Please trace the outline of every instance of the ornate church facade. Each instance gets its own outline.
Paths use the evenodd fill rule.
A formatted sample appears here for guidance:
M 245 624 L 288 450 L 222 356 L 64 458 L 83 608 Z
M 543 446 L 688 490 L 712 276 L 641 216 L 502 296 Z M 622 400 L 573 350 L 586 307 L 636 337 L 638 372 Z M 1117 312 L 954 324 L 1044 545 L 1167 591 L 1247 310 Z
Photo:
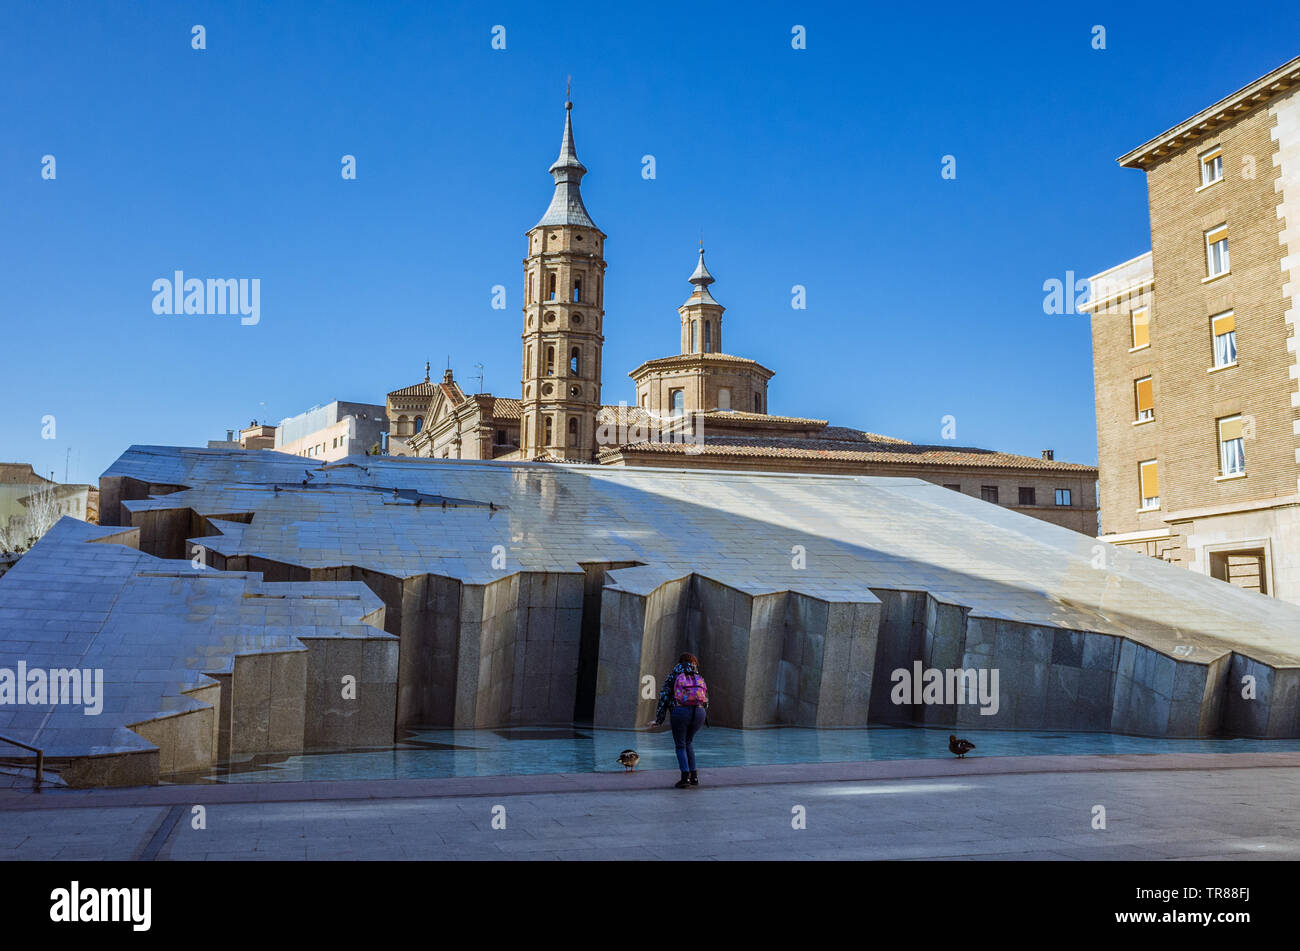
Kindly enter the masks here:
M 715 280 L 706 266 L 701 245 L 686 301 L 678 308 L 681 322 L 680 353 L 646 361 L 630 373 L 636 389 L 631 406 L 602 404 L 605 236 L 586 209 L 579 186 L 587 170 L 578 159 L 574 140 L 571 102 L 567 102 L 560 154 L 549 168 L 554 188 L 548 209 L 526 235 L 520 398 L 464 393 L 448 368 L 441 383 L 432 383 L 426 363 L 424 380 L 388 393 L 389 454 L 437 458 L 553 462 L 916 477 L 1092 535 L 1097 534 L 1096 467 L 1056 461 L 1049 449 L 1039 457 L 944 445 L 923 445 L 831 424 L 826 420 L 770 414 L 767 388 L 774 371 L 751 359 L 726 353 L 723 348 L 723 307 L 710 292 Z

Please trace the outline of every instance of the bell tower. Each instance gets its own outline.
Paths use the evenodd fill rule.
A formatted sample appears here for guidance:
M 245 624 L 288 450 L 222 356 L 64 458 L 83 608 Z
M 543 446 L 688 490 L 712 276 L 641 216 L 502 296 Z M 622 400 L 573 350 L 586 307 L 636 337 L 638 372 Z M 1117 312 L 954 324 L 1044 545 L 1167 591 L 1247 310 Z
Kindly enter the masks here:
M 560 154 L 549 170 L 554 180 L 554 195 L 543 218 L 529 231 L 525 271 L 522 392 L 520 451 L 523 459 L 586 462 L 594 460 L 596 416 L 601 404 L 601 362 L 603 339 L 603 278 L 606 265 L 603 256 L 604 236 L 585 210 L 579 185 L 587 170 L 576 157 L 572 126 L 572 101 L 565 101 L 566 117 Z
M 695 287 L 687 301 L 678 309 L 681 319 L 681 353 L 722 353 L 721 326 L 724 308 L 711 295 L 708 287 L 716 281 L 705 267 L 703 241 L 701 240 L 697 267 L 688 280 Z

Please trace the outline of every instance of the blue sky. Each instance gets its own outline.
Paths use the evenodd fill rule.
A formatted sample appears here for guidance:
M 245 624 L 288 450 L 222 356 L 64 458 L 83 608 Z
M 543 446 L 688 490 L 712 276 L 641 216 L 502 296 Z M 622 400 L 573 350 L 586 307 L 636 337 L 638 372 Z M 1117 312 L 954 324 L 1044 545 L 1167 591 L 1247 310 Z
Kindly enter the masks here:
M 372 402 L 448 361 L 466 386 L 483 363 L 488 392 L 518 397 L 524 234 L 546 210 L 562 127 L 565 77 L 571 74 L 585 202 L 607 239 L 604 401 L 632 400 L 631 368 L 678 349 L 678 316 L 702 228 L 724 316 L 724 348 L 774 368 L 769 409 L 926 442 L 940 442 L 943 416 L 956 416 L 957 443 L 1096 462 L 1090 338 L 1086 317 L 1043 314 L 1044 280 L 1091 274 L 1149 248 L 1144 175 L 1117 167 L 1114 158 L 1297 54 L 1300 13 L 1196 3 L 1028 5 L 1015 9 L 752 3 L 552 6 L 539 4 L 9 3 L 0 27 L 0 362 L 4 383 L 0 456 L 91 482 L 131 443 L 200 445 L 256 418 L 274 421 L 336 398 Z M 152 282 L 179 269 L 194 277 L 261 279 L 261 319 L 154 315 Z M 340 178 L 342 155 L 357 156 L 357 180 Z M 790 308 L 792 285 L 807 287 L 807 310 Z M 494 284 L 508 288 L 507 310 L 490 308 Z M 794 24 L 807 27 L 807 50 L 790 48 Z M 191 50 L 192 25 L 205 26 L 207 50 Z M 57 179 L 41 179 L 43 155 L 55 155 Z M 506 50 L 491 49 L 492 27 L 506 26 Z M 940 177 L 942 156 L 956 156 L 956 179 Z M 641 178 L 644 154 L 656 156 L 656 180 Z M 1091 48 L 1095 24 L 1106 27 L 1106 50 Z M 41 439 L 44 416 L 56 417 L 56 439 Z

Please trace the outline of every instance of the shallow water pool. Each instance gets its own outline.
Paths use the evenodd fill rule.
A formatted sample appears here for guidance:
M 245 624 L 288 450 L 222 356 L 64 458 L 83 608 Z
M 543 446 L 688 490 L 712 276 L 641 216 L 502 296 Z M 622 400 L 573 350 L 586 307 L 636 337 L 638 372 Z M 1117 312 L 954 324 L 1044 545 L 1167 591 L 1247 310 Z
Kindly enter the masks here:
M 677 769 L 670 730 L 652 732 L 559 726 L 466 731 L 440 729 L 412 730 L 396 746 L 379 749 L 254 756 L 212 770 L 166 777 L 173 782 L 253 782 L 421 778 L 622 771 L 616 756 L 627 747 L 637 750 L 641 757 L 638 769 Z M 702 771 L 714 767 L 932 758 L 950 758 L 946 743 L 951 728 L 876 726 L 865 728 L 825 729 L 778 727 L 745 730 L 714 727 L 703 729 L 695 740 L 697 766 Z M 973 756 L 1175 753 L 1180 752 L 1215 753 L 1300 751 L 1300 740 L 1208 739 L 1175 740 L 1089 733 L 981 731 L 962 734 L 978 745 Z

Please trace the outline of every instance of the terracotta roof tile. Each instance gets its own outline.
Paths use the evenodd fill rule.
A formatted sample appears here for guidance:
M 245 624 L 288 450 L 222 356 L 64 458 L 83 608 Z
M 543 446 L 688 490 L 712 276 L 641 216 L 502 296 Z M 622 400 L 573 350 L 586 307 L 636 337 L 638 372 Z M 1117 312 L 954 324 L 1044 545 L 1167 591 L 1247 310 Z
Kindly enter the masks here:
M 1097 467 L 977 448 L 919 445 L 849 430 L 858 437 L 830 438 L 706 436 L 704 446 L 699 448 L 683 442 L 646 442 L 608 448 L 602 451 L 602 457 L 622 451 L 638 453 L 691 454 L 701 456 L 815 460 L 906 465 L 951 466 L 1028 469 L 1061 472 L 1095 473 Z
M 435 384 L 427 380 L 416 384 L 392 391 L 387 394 L 389 397 L 398 396 L 432 396 L 440 384 Z
M 485 397 L 492 402 L 486 409 L 488 415 L 496 419 L 521 419 L 522 402 L 518 399 L 489 396 Z
M 641 371 L 648 368 L 658 368 L 680 364 L 713 363 L 748 365 L 770 376 L 774 375 L 774 372 L 757 361 L 752 359 L 721 353 L 688 353 L 667 356 L 646 361 L 627 375 L 635 377 Z

